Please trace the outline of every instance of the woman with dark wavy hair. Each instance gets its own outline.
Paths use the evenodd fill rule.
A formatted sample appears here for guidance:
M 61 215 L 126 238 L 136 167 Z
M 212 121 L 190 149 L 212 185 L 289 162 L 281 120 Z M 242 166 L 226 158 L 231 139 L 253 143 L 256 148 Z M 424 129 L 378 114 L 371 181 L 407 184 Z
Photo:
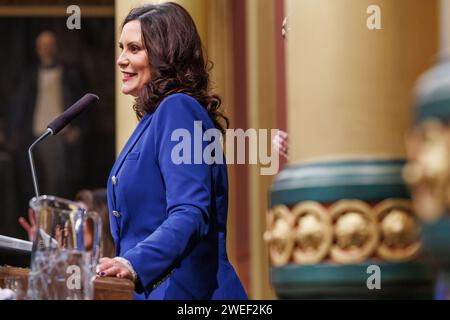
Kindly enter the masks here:
M 200 38 L 192 18 L 184 8 L 174 2 L 155 5 L 146 5 L 133 9 L 124 20 L 119 45 L 122 51 L 117 63 L 123 75 L 122 92 L 135 97 L 134 109 L 139 120 L 138 125 L 113 166 L 108 183 L 108 202 L 112 235 L 115 243 L 116 258 L 103 258 L 99 266 L 99 275 L 127 278 L 135 282 L 135 299 L 247 299 L 246 294 L 227 256 L 226 247 L 226 232 L 228 201 L 228 186 L 227 169 L 222 149 L 211 151 L 209 142 L 217 142 L 228 125 L 228 120 L 220 111 L 221 99 L 210 92 L 209 69 L 202 47 Z M 210 156 L 219 161 L 206 161 L 208 150 Z M 218 135 L 206 134 L 218 131 Z

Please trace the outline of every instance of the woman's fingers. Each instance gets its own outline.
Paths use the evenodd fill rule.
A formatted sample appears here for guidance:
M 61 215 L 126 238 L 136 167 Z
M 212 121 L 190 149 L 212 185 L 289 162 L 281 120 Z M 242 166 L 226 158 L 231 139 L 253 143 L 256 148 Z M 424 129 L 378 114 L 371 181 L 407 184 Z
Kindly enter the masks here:
M 27 222 L 25 218 L 21 217 L 19 218 L 19 222 L 24 229 L 28 232 L 31 229 L 31 225 Z
M 272 141 L 272 143 L 276 151 L 280 153 L 281 155 L 287 159 L 288 159 L 289 147 L 288 137 L 288 133 L 281 130 L 278 130 L 277 134 L 275 136 Z
M 279 129 L 277 135 L 278 135 L 283 138 L 286 139 L 288 138 L 288 133 L 284 131 L 280 130 Z
M 116 277 L 122 270 L 120 266 L 113 266 L 111 267 L 106 269 L 100 272 L 100 276 L 103 277 Z
M 99 273 L 100 272 L 104 271 L 114 266 L 115 265 L 115 261 L 113 259 L 107 258 L 102 258 L 101 260 L 100 258 L 100 263 L 98 269 Z
M 29 219 L 31 226 L 35 226 L 36 224 L 35 216 L 34 211 L 30 208 L 29 207 L 28 213 Z
M 274 145 L 276 150 L 283 154 L 287 153 L 288 151 L 288 147 L 279 143 L 280 142 L 275 142 L 273 143 Z
M 108 258 L 103 258 L 100 260 L 100 264 L 98 267 L 98 274 L 102 277 L 112 277 L 127 278 L 132 279 L 132 275 L 128 269 L 128 268 L 118 261 Z
M 289 159 L 289 157 L 287 153 L 288 152 L 280 151 L 280 154 L 287 159 Z
M 277 149 L 285 151 L 287 150 L 287 144 L 284 144 L 279 141 L 275 141 L 274 144 L 277 148 Z
M 24 228 L 27 233 L 29 233 L 30 232 L 32 227 L 31 226 L 26 220 L 25 218 L 21 217 L 20 216 L 19 221 L 20 225 Z
M 128 279 L 132 281 L 135 281 L 133 273 L 127 265 L 117 259 L 106 258 L 102 258 L 97 266 L 96 270 L 97 274 L 101 277 L 115 277 Z
M 278 135 L 276 135 L 273 139 L 273 143 L 276 144 L 280 145 L 287 148 L 289 143 L 288 142 L 287 138 L 284 138 Z
M 132 274 L 128 271 L 130 270 L 125 269 L 127 270 L 124 270 L 120 271 L 117 275 L 117 277 L 121 278 L 125 278 L 132 279 Z
M 103 257 L 101 258 L 100 258 L 99 262 L 102 263 L 113 261 L 113 259 L 107 257 Z

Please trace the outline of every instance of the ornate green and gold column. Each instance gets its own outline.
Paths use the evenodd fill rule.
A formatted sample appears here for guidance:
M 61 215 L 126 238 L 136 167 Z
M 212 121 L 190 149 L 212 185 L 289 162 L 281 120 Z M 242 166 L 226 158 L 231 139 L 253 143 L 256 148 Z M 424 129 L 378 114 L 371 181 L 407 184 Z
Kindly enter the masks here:
M 412 185 L 415 212 L 424 220 L 423 235 L 424 250 L 429 258 L 430 264 L 439 268 L 439 276 L 436 289 L 436 299 L 450 299 L 450 218 L 449 214 L 450 204 L 450 131 L 449 127 L 450 115 L 450 0 L 441 0 L 441 47 L 437 63 L 420 77 L 417 84 L 416 93 L 416 100 L 414 104 L 414 121 L 408 139 L 408 164 L 405 171 L 405 179 Z
M 410 119 L 410 95 L 416 79 L 429 65 L 437 48 L 437 1 L 406 0 L 392 1 L 341 0 L 287 0 L 285 9 L 287 18 L 288 122 L 291 158 L 289 166 L 277 176 L 271 189 L 266 238 L 272 267 L 271 280 L 278 298 L 432 298 L 434 273 L 422 262 L 422 241 L 420 223 L 414 212 L 409 193 L 402 176 L 406 155 L 404 142 Z M 371 5 L 378 5 L 381 13 L 381 30 L 369 30 L 367 8 Z M 380 290 L 372 289 L 370 277 L 378 272 Z

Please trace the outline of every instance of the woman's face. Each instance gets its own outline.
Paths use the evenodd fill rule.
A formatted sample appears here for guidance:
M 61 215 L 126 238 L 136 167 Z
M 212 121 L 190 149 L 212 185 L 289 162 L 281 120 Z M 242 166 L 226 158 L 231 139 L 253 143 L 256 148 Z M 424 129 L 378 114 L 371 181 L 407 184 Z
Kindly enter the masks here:
M 131 95 L 136 97 L 143 86 L 151 80 L 151 74 L 148 56 L 142 40 L 141 31 L 141 25 L 138 20 L 134 20 L 125 24 L 122 31 L 119 42 L 119 45 L 122 51 L 117 61 L 117 63 L 122 73 L 122 93 Z

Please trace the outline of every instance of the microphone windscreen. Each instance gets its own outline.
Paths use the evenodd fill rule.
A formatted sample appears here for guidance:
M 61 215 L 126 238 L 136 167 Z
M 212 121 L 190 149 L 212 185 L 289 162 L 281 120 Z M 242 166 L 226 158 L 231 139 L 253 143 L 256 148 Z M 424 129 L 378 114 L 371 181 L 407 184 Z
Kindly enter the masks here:
M 53 135 L 55 135 L 66 126 L 80 114 L 89 107 L 90 104 L 99 100 L 99 97 L 93 94 L 88 93 L 80 99 L 64 112 L 52 121 L 47 127 L 53 131 Z

